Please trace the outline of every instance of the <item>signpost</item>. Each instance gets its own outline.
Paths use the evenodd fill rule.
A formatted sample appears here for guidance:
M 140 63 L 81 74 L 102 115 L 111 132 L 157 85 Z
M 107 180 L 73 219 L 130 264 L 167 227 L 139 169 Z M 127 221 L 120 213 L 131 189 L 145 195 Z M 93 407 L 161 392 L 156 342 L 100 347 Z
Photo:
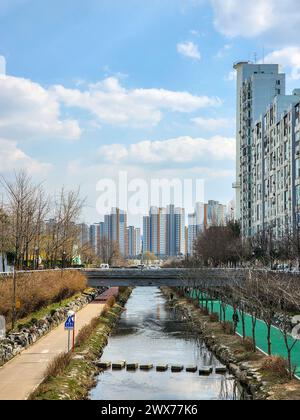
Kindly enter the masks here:
M 68 331 L 68 352 L 70 352 L 71 348 L 71 332 L 73 332 L 72 337 L 72 350 L 74 353 L 75 345 L 75 312 L 73 311 L 69 311 L 67 315 L 67 319 L 65 323 L 65 330 Z

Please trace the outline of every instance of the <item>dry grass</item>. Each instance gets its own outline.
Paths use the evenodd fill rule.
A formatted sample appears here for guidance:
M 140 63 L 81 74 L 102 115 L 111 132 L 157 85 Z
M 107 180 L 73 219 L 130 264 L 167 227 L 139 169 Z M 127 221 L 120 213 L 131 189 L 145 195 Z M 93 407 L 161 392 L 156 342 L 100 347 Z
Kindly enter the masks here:
M 232 322 L 227 321 L 223 323 L 222 324 L 222 328 L 225 334 L 230 335 L 234 335 L 234 327 Z
M 86 288 L 87 284 L 85 276 L 78 271 L 66 271 L 62 274 L 60 271 L 54 272 L 40 272 L 18 275 L 17 280 L 16 297 L 21 303 L 21 307 L 18 311 L 18 317 L 19 319 L 52 303 L 59 302 L 81 292 Z M 11 319 L 12 312 L 13 290 L 13 281 L 10 277 L 8 280 L 0 280 L 0 313 L 8 319 Z
M 285 381 L 289 381 L 290 379 L 289 369 L 287 360 L 281 357 L 275 356 L 271 356 L 273 357 L 269 357 L 263 362 L 262 369 L 269 372 L 276 377 Z
M 84 326 L 79 332 L 76 339 L 75 346 L 78 348 L 82 346 L 83 344 L 87 342 L 87 341 L 101 322 L 101 321 L 100 317 L 94 317 L 88 325 Z M 108 312 L 114 307 L 116 303 L 116 299 L 112 295 L 107 301 L 103 309 L 101 316 L 107 316 Z
M 218 313 L 213 313 L 211 314 L 210 314 L 209 318 L 210 322 L 219 322 L 219 317 Z
M 112 296 L 107 300 L 106 305 L 107 307 L 111 308 L 115 305 L 116 301 L 115 297 L 113 296 Z
M 255 351 L 254 350 L 254 343 L 252 338 L 248 337 L 246 337 L 243 341 L 243 345 L 246 351 L 251 352 Z
M 100 318 L 98 317 L 96 317 L 92 319 L 90 323 L 82 328 L 79 332 L 76 339 L 75 346 L 77 347 L 81 347 L 89 338 L 97 327 L 100 322 Z
M 52 377 L 54 377 L 60 375 L 69 364 L 72 358 L 72 354 L 70 353 L 63 353 L 59 355 L 49 364 L 45 373 L 45 381 Z

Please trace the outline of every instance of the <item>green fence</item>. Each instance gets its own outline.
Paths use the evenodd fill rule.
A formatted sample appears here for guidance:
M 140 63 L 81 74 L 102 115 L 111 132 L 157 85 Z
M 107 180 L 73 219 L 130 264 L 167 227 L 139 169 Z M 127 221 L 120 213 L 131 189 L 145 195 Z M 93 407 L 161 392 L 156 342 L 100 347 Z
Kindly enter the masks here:
M 287 359 L 287 352 L 283 336 L 278 328 L 272 327 L 271 331 L 272 351 L 273 355 L 281 356 Z M 256 336 L 256 342 L 258 349 L 268 354 L 267 329 L 266 325 L 262 320 L 257 320 L 256 328 L 255 332 Z M 296 375 L 300 378 L 300 341 L 298 341 L 292 351 L 292 361 L 293 365 L 296 369 Z M 252 337 L 252 319 L 251 315 L 246 314 L 245 317 L 246 337 Z M 226 312 L 226 321 L 232 322 L 234 311 L 233 306 L 227 305 Z M 221 309 L 221 305 L 219 301 L 213 301 L 213 312 L 220 314 Z M 240 320 L 237 327 L 237 333 L 241 335 L 243 334 L 242 322 Z M 197 300 L 197 296 L 196 292 L 191 292 L 190 297 Z M 199 297 L 199 306 L 203 306 L 206 307 L 206 301 L 203 302 Z M 208 301 L 208 308 L 211 313 L 211 301 Z M 290 345 L 295 341 L 290 336 Z

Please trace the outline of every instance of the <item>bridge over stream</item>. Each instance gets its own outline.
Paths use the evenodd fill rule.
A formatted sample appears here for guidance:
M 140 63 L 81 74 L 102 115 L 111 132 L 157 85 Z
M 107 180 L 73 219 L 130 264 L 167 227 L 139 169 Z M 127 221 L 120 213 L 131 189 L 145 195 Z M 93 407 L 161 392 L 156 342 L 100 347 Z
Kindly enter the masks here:
M 223 286 L 226 282 L 237 281 L 245 281 L 247 274 L 247 270 L 243 269 L 189 269 L 187 268 L 183 269 L 170 268 L 166 269 L 159 269 L 155 270 L 149 269 L 111 269 L 107 270 L 95 269 L 87 269 L 82 272 L 87 276 L 89 287 L 110 286 L 108 287 L 119 286 L 142 287 L 157 286 L 155 287 L 167 286 L 172 287 L 187 286 L 191 285 L 198 280 L 206 280 L 212 282 L 216 286 Z

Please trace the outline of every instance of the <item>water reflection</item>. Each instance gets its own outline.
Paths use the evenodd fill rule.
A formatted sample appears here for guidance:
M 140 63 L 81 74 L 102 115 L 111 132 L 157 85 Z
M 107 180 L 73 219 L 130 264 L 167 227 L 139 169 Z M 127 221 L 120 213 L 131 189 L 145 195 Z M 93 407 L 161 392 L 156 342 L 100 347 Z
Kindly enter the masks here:
M 186 320 L 182 318 L 181 314 L 168 307 L 165 299 L 158 288 L 136 288 L 127 304 L 118 326 L 110 338 L 101 360 L 114 361 L 125 360 L 129 363 L 158 364 L 175 364 L 204 366 L 209 365 L 215 366 L 219 364 L 215 357 L 209 352 L 203 342 L 190 331 Z M 143 400 L 148 399 L 161 400 L 214 400 L 235 399 L 235 382 L 226 375 L 212 375 L 208 377 L 201 377 L 196 373 L 173 373 L 169 371 L 165 373 L 158 373 L 154 370 L 147 372 L 140 371 L 134 372 L 125 371 L 107 371 L 99 376 L 97 387 L 90 393 L 90 398 L 94 400 Z

